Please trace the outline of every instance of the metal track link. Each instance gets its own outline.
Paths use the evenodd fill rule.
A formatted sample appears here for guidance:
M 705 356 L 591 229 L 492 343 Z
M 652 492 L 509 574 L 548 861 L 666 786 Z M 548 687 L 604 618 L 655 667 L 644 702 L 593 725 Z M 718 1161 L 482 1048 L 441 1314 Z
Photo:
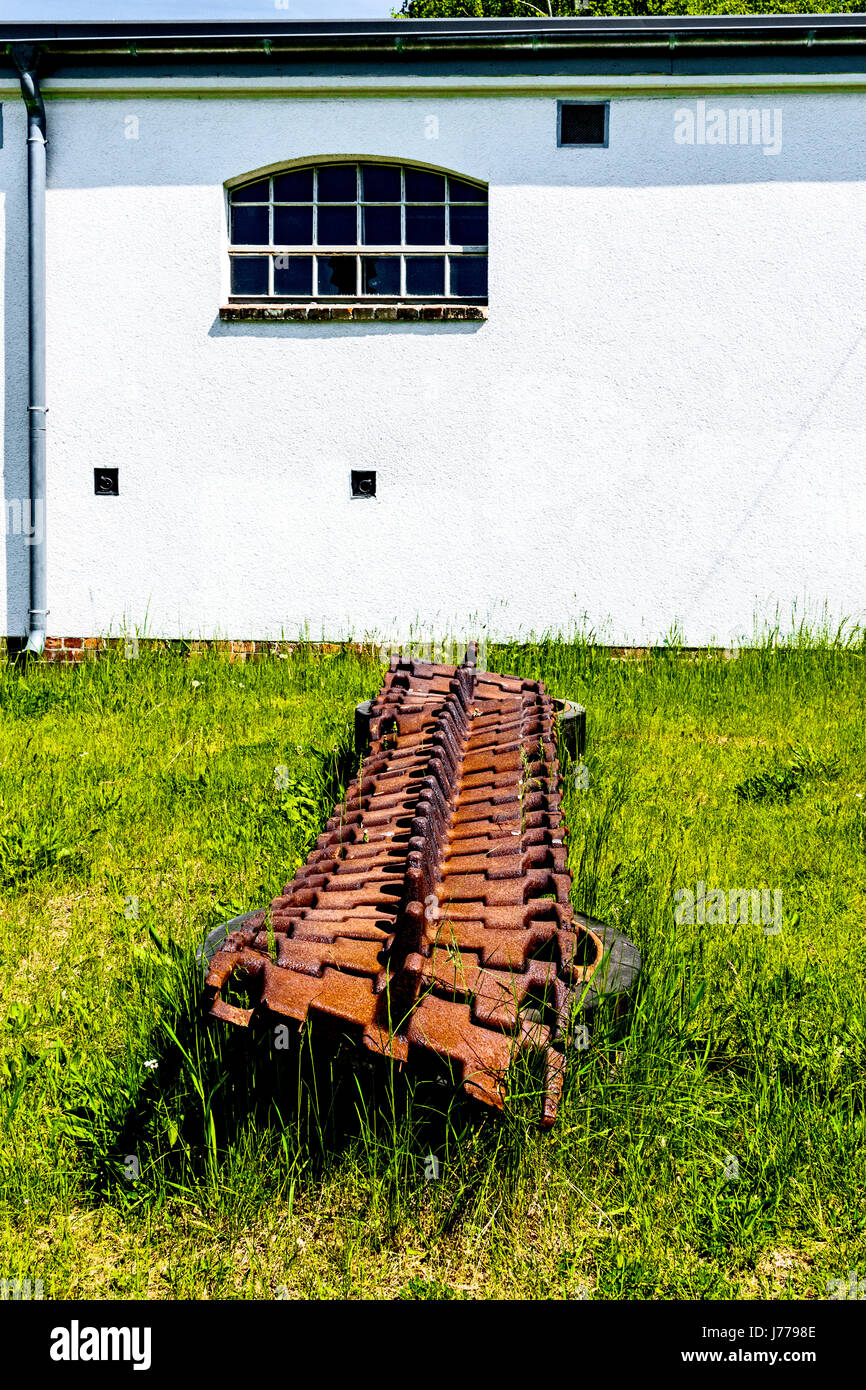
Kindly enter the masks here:
M 573 913 L 561 818 L 554 704 L 541 683 L 476 670 L 473 644 L 462 667 L 393 659 L 382 688 L 369 707 L 369 752 L 304 865 L 269 908 L 226 937 L 207 974 L 213 1017 L 246 1026 L 257 1009 L 283 1019 L 329 1021 L 353 1033 L 370 1051 L 406 1064 L 421 1050 L 451 1060 L 469 1095 L 501 1108 L 508 1067 L 521 1050 L 541 1055 L 544 1075 L 543 1126 L 556 1119 L 569 1033 L 589 982 L 603 959 L 605 928 Z M 222 990 L 239 982 L 256 998 L 253 1008 L 238 1008 L 221 998 Z M 268 954 L 268 917 L 277 959 Z

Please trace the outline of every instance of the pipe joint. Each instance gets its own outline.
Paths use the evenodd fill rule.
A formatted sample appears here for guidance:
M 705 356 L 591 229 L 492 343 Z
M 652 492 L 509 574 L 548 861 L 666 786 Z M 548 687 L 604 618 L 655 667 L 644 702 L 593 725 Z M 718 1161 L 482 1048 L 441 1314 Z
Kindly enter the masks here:
M 12 44 L 9 51 L 18 71 L 22 93 L 31 126 L 35 125 L 40 132 L 43 140 L 46 139 L 47 124 L 44 103 L 38 84 L 36 73 L 40 51 L 33 45 L 20 45 Z M 28 142 L 35 137 L 28 135 Z

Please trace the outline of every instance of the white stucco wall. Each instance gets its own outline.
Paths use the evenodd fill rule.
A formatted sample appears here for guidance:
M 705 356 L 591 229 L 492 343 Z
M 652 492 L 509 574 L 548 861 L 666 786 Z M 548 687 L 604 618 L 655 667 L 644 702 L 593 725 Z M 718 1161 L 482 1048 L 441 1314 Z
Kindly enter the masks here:
M 503 635 L 584 624 L 610 642 L 658 641 L 676 621 L 688 643 L 747 638 L 758 621 L 797 610 L 864 617 L 866 371 L 865 94 L 834 92 L 717 98 L 714 106 L 756 105 L 782 110 L 782 150 L 771 156 L 758 147 L 677 145 L 674 114 L 694 97 L 615 97 L 607 149 L 556 148 L 554 96 L 283 98 L 110 98 L 49 100 L 49 632 L 82 635 L 136 626 L 158 635 L 280 636 L 309 624 L 311 637 L 404 632 L 413 620 L 440 632 L 475 615 Z M 484 325 L 222 325 L 217 311 L 228 295 L 223 181 L 277 161 L 324 155 L 389 156 L 439 165 L 490 182 L 490 310 Z M 18 495 L 26 480 L 23 109 L 7 92 L 0 166 L 5 241 L 6 497 Z M 27 601 L 22 538 L 6 536 L 7 630 L 23 631 Z M 350 500 L 350 468 L 377 469 L 377 500 Z M 119 466 L 120 498 L 93 496 L 93 467 Z M 138 139 L 125 138 L 130 115 L 138 118 Z

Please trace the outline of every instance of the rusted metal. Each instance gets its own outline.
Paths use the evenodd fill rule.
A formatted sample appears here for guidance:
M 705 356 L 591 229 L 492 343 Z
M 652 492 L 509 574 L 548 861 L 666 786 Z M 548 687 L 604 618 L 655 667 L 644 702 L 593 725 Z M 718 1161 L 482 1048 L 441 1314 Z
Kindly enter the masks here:
M 282 1019 L 336 1023 L 374 1053 L 405 1063 L 424 1050 L 451 1061 L 470 1096 L 501 1108 L 508 1068 L 519 1051 L 537 1054 L 544 1063 L 543 1125 L 555 1121 L 570 1033 L 605 954 L 605 928 L 575 912 L 570 903 L 555 734 L 556 710 L 542 683 L 476 670 L 472 644 L 461 667 L 393 658 L 383 686 L 363 716 L 370 749 L 303 867 L 266 911 L 251 915 L 212 958 L 207 976 L 212 1017 L 246 1026 L 257 1009 Z M 255 1004 L 244 1009 L 225 1001 L 222 993 L 241 980 Z

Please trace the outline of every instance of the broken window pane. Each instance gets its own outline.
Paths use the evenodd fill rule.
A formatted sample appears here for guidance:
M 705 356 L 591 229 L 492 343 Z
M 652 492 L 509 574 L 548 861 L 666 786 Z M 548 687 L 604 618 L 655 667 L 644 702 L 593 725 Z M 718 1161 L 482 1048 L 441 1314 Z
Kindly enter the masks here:
M 362 257 L 362 293 L 366 295 L 381 295 L 395 297 L 400 295 L 400 258 L 396 257 Z
M 318 294 L 323 295 L 353 295 L 357 293 L 357 265 L 355 256 L 336 256 L 334 257 L 317 257 L 318 277 Z

